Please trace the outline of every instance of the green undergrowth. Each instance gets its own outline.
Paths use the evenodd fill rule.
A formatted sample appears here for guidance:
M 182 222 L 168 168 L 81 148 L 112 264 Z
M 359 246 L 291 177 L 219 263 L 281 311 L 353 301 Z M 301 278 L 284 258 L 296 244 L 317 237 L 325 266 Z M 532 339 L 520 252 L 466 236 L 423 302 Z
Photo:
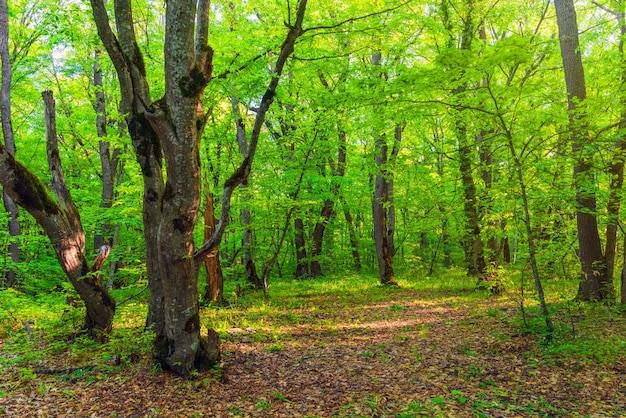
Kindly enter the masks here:
M 243 296 L 237 297 L 236 282 L 227 282 L 225 292 L 226 302 L 223 306 L 202 308 L 201 321 L 204 330 L 209 327 L 215 329 L 224 341 L 255 343 L 262 350 L 276 352 L 303 344 L 294 330 L 304 325 L 312 332 L 331 338 L 362 323 L 366 307 L 380 307 L 377 320 L 404 314 L 410 304 L 432 305 L 434 309 L 453 308 L 470 310 L 478 317 L 482 316 L 505 323 L 512 332 L 497 334 L 496 338 L 508 339 L 511 334 L 532 334 L 541 342 L 528 357 L 540 357 L 542 361 L 557 361 L 566 357 L 591 362 L 610 362 L 626 351 L 625 314 L 623 309 L 615 305 L 577 303 L 573 301 L 577 282 L 559 279 L 545 279 L 546 294 L 555 332 L 546 339 L 545 320 L 537 308 L 538 302 L 531 284 L 526 282 L 522 289 L 519 272 L 502 272 L 505 291 L 495 296 L 487 289 L 477 289 L 476 280 L 468 277 L 461 271 L 450 270 L 435 277 L 425 277 L 409 274 L 397 278 L 398 286 L 381 286 L 374 275 L 344 274 L 309 280 L 276 280 L 271 283 L 268 295 L 244 287 Z M 0 291 L 0 344 L 5 355 L 0 358 L 0 367 L 31 369 L 44 366 L 57 356 L 69 368 L 85 365 L 94 365 L 109 372 L 119 370 L 142 359 L 149 361 L 152 335 L 144 330 L 148 293 L 138 287 L 112 291 L 120 305 L 116 314 L 113 333 L 107 344 L 97 345 L 80 333 L 85 310 L 69 306 L 65 301 L 71 291 L 50 292 L 32 297 L 11 289 Z M 468 331 L 489 333 L 490 329 L 481 329 L 479 324 L 467 324 Z M 428 327 L 423 327 L 424 336 L 428 333 Z M 32 334 L 27 331 L 26 320 Z

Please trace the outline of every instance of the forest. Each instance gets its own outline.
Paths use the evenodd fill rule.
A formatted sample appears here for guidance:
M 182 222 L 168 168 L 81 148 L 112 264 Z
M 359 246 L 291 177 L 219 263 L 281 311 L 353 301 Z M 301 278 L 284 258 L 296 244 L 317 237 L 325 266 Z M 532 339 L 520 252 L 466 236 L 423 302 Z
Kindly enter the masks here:
M 626 416 L 626 238 L 623 202 L 626 143 L 626 3 L 622 0 L 322 0 L 214 1 L 208 0 L 0 0 L 1 115 L 0 172 L 4 208 L 0 230 L 0 416 L 368 417 Z

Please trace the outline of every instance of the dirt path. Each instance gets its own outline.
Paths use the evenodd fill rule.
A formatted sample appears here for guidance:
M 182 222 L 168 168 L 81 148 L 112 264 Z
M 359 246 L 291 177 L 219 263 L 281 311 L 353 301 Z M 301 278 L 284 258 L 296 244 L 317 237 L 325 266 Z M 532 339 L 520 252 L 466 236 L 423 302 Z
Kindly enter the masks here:
M 415 417 L 419 416 L 466 417 L 587 416 L 597 417 L 626 416 L 626 360 L 606 365 L 554 357 L 546 365 L 535 336 L 521 333 L 510 324 L 515 310 L 506 304 L 462 305 L 450 301 L 436 302 L 410 291 L 399 291 L 390 295 L 386 301 L 364 306 L 344 300 L 323 300 L 331 309 L 293 309 L 288 313 L 302 320 L 284 328 L 276 343 L 255 343 L 255 329 L 232 329 L 230 339 L 223 344 L 224 356 L 221 372 L 203 372 L 195 380 L 187 381 L 168 374 L 151 372 L 149 359 L 142 359 L 122 372 L 96 370 L 75 380 L 43 375 L 20 384 L 14 379 L 17 369 L 9 372 L 14 378 L 0 387 L 5 394 L 0 400 L 0 413 L 12 417 L 106 417 L 110 416 L 131 417 L 224 417 L 235 416 L 258 417 Z

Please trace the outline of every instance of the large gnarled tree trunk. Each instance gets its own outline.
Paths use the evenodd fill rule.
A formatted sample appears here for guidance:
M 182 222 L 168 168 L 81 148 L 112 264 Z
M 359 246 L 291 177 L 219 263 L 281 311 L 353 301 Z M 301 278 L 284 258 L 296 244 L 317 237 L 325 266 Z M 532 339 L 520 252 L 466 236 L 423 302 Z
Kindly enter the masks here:
M 147 324 L 153 327 L 156 337 L 153 347 L 153 354 L 163 367 L 185 376 L 195 369 L 213 366 L 220 358 L 219 339 L 214 331 L 209 330 L 208 339 L 201 337 L 197 283 L 200 263 L 220 242 L 230 216 L 230 198 L 234 189 L 248 178 L 265 114 L 273 100 L 283 67 L 301 33 L 306 1 L 300 0 L 295 22 L 289 26 L 289 31 L 278 56 L 271 80 L 258 110 L 247 155 L 238 170 L 225 182 L 220 219 L 211 238 L 198 249 L 194 249 L 193 232 L 198 216 L 201 183 L 199 149 L 200 139 L 207 118 L 202 108 L 202 95 L 212 76 L 212 50 L 208 45 L 209 0 L 169 0 L 166 5 L 164 50 L 165 96 L 158 100 L 152 100 L 148 86 L 143 58 L 135 36 L 131 0 L 116 0 L 114 5 L 117 35 L 112 31 L 103 0 L 91 0 L 92 9 L 100 37 L 116 69 L 120 85 L 122 114 L 126 114 L 128 128 L 142 172 L 144 181 L 144 235 L 151 297 Z M 163 159 L 167 176 L 164 183 L 162 169 Z

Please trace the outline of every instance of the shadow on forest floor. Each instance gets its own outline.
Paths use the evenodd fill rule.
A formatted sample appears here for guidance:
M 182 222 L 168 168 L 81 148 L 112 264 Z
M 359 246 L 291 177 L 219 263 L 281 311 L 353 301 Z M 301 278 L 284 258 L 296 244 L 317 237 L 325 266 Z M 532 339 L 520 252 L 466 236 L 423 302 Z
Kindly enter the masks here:
M 521 331 L 518 307 L 508 298 L 464 297 L 462 292 L 428 291 L 404 288 L 376 291 L 376 298 L 358 292 L 315 294 L 303 293 L 277 297 L 266 304 L 222 310 L 206 310 L 203 323 L 221 322 L 231 328 L 220 330 L 223 340 L 223 362 L 218 369 L 200 373 L 191 381 L 155 371 L 146 353 L 112 368 L 109 358 L 84 360 L 97 366 L 92 370 L 62 375 L 34 374 L 35 365 L 13 364 L 3 372 L 0 388 L 0 415 L 15 417 L 51 416 L 196 417 L 254 417 L 424 417 L 626 416 L 626 357 L 595 357 L 571 341 L 585 333 L 625 336 L 624 316 L 620 314 L 594 323 L 577 318 L 563 318 L 563 339 L 556 338 L 553 347 L 541 346 L 541 334 Z M 41 361 L 49 367 L 75 367 L 68 352 L 60 352 Z

